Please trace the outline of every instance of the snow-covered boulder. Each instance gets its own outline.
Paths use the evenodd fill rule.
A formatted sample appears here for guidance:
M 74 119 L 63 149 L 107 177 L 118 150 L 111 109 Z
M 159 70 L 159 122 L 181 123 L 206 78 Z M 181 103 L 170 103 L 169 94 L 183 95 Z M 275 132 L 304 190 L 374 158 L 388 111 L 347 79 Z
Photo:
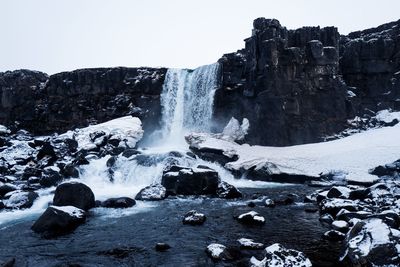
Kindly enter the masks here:
M 71 206 L 49 206 L 46 210 L 36 221 L 31 228 L 35 232 L 40 234 L 46 238 L 50 238 L 66 234 L 76 229 L 80 225 L 84 223 L 86 219 L 86 215 L 84 211 L 78 208 Z
M 264 244 L 262 243 L 254 242 L 254 240 L 252 239 L 245 238 L 241 238 L 237 240 L 239 243 L 241 248 L 244 249 L 260 249 L 264 248 Z
M 160 184 L 156 183 L 158 184 L 153 184 L 142 189 L 139 192 L 136 196 L 135 198 L 136 200 L 153 201 L 162 200 L 166 198 L 166 191 L 165 187 Z
M 200 213 L 195 210 L 191 210 L 185 214 L 183 220 L 182 219 L 183 224 L 198 225 L 202 225 L 206 220 L 206 216 L 202 213 Z
M 346 246 L 343 258 L 347 260 L 355 266 L 362 266 L 373 265 L 377 266 L 393 264 L 400 264 L 399 253 L 400 240 L 399 231 L 391 228 L 380 219 L 374 218 L 370 218 L 356 223 L 349 232 L 346 237 Z
M 226 254 L 227 254 L 227 247 L 221 244 L 213 243 L 209 245 L 208 245 L 206 249 L 207 254 L 214 260 L 222 260 L 224 259 Z
M 242 193 L 235 187 L 227 182 L 221 181 L 218 186 L 217 193 L 218 197 L 228 199 L 238 198 L 242 197 Z
M 287 249 L 280 244 L 277 243 L 270 246 L 265 249 L 265 258 L 261 260 L 258 260 L 253 256 L 250 261 L 250 266 L 255 267 L 310 267 L 312 266 L 311 262 L 303 253 L 293 249 Z
M 237 220 L 242 223 L 248 225 L 263 225 L 265 222 L 265 218 L 258 213 L 254 211 L 249 211 L 251 212 L 243 213 L 236 217 Z
M 7 194 L 10 194 L 10 196 L 8 199 L 4 200 L 5 207 L 9 209 L 20 209 L 29 208 L 32 206 L 34 201 L 38 198 L 38 193 L 34 192 L 14 191 Z
M 341 220 L 336 220 L 332 222 L 332 228 L 335 230 L 346 233 L 349 229 L 349 225 L 348 222 Z

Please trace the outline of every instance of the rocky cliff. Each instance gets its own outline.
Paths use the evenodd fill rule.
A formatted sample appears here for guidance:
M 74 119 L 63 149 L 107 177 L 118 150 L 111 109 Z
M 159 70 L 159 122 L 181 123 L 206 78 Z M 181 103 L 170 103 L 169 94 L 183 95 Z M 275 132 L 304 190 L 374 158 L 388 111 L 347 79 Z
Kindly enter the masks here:
M 358 112 L 361 113 L 371 110 L 375 111 L 380 109 L 391 108 L 396 110 L 400 110 L 400 20 L 395 22 L 385 24 L 378 27 L 362 31 L 354 32 L 340 38 L 340 70 L 346 83 L 357 96 L 356 103 Z
M 127 115 L 134 115 L 143 119 L 145 130 L 151 130 L 158 126 L 161 111 L 159 98 L 161 91 L 166 69 L 142 68 L 119 68 L 82 69 L 70 72 L 59 73 L 51 76 L 39 72 L 24 70 L 0 73 L 0 94 L 1 98 L 0 117 L 0 124 L 12 125 L 16 120 L 19 128 L 24 128 L 36 134 L 45 134 L 55 132 L 63 132 L 73 128 L 86 126 L 91 123 L 97 123 Z
M 252 36 L 245 40 L 245 48 L 234 53 L 224 55 L 219 61 L 222 65 L 223 71 L 223 81 L 222 86 L 216 95 L 215 104 L 215 117 L 222 125 L 232 116 L 239 118 L 247 117 L 250 121 L 250 130 L 247 141 L 255 144 L 270 145 L 282 145 L 306 143 L 320 140 L 325 136 L 340 131 L 345 125 L 346 119 L 352 115 L 351 103 L 348 98 L 348 89 L 339 74 L 339 42 L 340 36 L 336 28 L 332 27 L 323 28 L 315 27 L 306 27 L 295 30 L 288 30 L 276 20 L 260 18 L 254 21 L 254 27 Z
M 224 55 L 219 61 L 222 65 L 222 86 L 217 92 L 215 102 L 215 118 L 223 126 L 232 115 L 238 118 L 248 117 L 251 127 L 247 141 L 254 144 L 271 145 L 288 145 L 320 141 L 326 137 L 342 130 L 346 127 L 346 120 L 357 115 L 370 114 L 379 110 L 389 108 L 398 110 L 400 106 L 400 21 L 390 23 L 371 29 L 352 33 L 347 36 L 340 36 L 336 27 L 305 27 L 294 30 L 289 30 L 279 24 L 279 20 L 259 18 L 254 21 L 252 37 L 245 39 L 245 48 L 233 53 Z

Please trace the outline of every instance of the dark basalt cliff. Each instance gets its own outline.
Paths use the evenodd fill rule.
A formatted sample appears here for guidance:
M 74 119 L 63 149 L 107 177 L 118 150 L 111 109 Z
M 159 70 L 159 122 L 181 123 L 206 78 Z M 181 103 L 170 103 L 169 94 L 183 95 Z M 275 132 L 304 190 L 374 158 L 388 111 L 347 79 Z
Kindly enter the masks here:
M 295 30 L 289 30 L 279 24 L 279 20 L 259 18 L 254 21 L 253 35 L 245 40 L 245 48 L 223 56 L 219 61 L 221 65 L 221 87 L 216 91 L 214 107 L 215 131 L 220 130 L 233 116 L 239 119 L 248 118 L 251 126 L 246 142 L 263 145 L 289 145 L 319 141 L 346 128 L 347 120 L 357 115 L 371 114 L 379 110 L 389 108 L 400 111 L 400 21 L 390 23 L 374 28 L 341 36 L 335 27 L 305 27 Z M 166 68 L 120 68 L 83 69 L 49 76 L 40 72 L 24 70 L 0 73 L 0 124 L 12 125 L 18 120 L 18 127 L 40 134 L 63 131 L 131 114 L 141 118 L 146 132 L 150 132 L 158 126 L 161 118 L 160 95 L 166 72 Z
M 323 28 L 315 27 L 306 27 L 295 30 L 288 30 L 280 25 L 277 20 L 260 18 L 254 21 L 254 27 L 252 36 L 245 40 L 245 48 L 234 53 L 224 55 L 219 61 L 222 65 L 223 72 L 221 89 L 217 91 L 215 102 L 215 119 L 223 124 L 232 116 L 239 118 L 248 118 L 251 126 L 247 142 L 264 145 L 280 145 L 297 144 L 318 141 L 327 135 L 338 132 L 344 128 L 346 120 L 353 113 L 347 93 L 348 89 L 339 75 L 339 40 L 340 36 L 336 28 L 332 27 Z
M 351 33 L 347 36 L 340 37 L 340 70 L 346 83 L 357 96 L 357 110 L 361 113 L 368 109 L 376 111 L 385 108 L 400 109 L 400 20 L 395 22 L 382 25 L 376 28 Z
M 97 123 L 123 116 L 130 115 L 138 116 L 143 120 L 145 129 L 150 131 L 158 126 L 161 111 L 159 98 L 162 88 L 166 69 L 142 68 L 118 68 L 84 69 L 56 74 L 49 77 L 43 73 L 25 70 L 0 73 L 0 93 L 1 97 L 0 118 L 0 124 L 12 125 L 17 120 L 20 127 L 38 134 L 67 131 L 73 128 L 86 126 L 91 123 Z

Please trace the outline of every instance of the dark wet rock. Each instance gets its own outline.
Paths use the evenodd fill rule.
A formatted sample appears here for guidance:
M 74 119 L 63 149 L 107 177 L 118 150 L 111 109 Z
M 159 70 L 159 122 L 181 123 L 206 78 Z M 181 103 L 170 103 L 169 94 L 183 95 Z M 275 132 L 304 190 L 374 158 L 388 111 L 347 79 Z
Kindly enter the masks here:
M 67 164 L 62 168 L 61 173 L 64 177 L 69 178 L 79 178 L 79 170 L 72 164 Z
M 194 210 L 191 210 L 185 214 L 183 220 L 182 219 L 183 224 L 198 225 L 202 225 L 206 220 L 206 216 L 202 213 L 200 213 Z
M 107 161 L 106 164 L 106 166 L 109 168 L 115 167 L 114 166 L 117 160 L 117 157 L 115 156 L 110 157 Z
M 263 225 L 265 222 L 265 218 L 254 211 L 252 211 L 245 213 L 241 214 L 234 219 L 236 219 L 240 222 L 247 225 Z
M 56 189 L 55 194 L 53 200 L 53 204 L 56 206 L 74 206 L 78 208 L 82 209 L 86 211 L 91 208 L 95 207 L 95 199 L 94 195 L 92 191 L 89 187 L 84 184 L 80 183 L 66 183 L 59 185 Z
M 2 263 L 1 264 L 0 266 L 3 267 L 11 267 L 15 266 L 16 259 L 14 258 L 12 258 Z
M 40 177 L 42 174 L 42 170 L 40 168 L 30 167 L 29 166 L 25 168 L 22 175 L 22 179 L 26 180 L 33 176 Z
M 289 196 L 286 197 L 278 199 L 275 199 L 274 201 L 276 205 L 289 205 L 294 203 L 295 201 L 293 197 Z
M 396 177 L 400 175 L 400 160 L 398 160 L 394 162 L 389 164 L 383 165 L 378 166 L 370 170 L 369 169 L 369 173 L 380 177 L 387 176 L 392 177 Z
M 167 195 L 216 195 L 220 181 L 218 174 L 215 170 L 207 168 L 184 168 L 177 171 L 168 171 L 163 174 L 161 183 L 166 189 Z
M 250 207 L 255 207 L 256 205 L 256 203 L 252 201 L 251 201 L 247 203 L 247 206 Z
M 253 239 L 243 238 L 241 238 L 237 240 L 239 242 L 241 250 L 242 249 L 260 249 L 264 248 L 264 244 L 256 242 L 255 243 Z
M 347 222 L 348 222 L 353 219 L 358 219 L 362 220 L 367 218 L 373 214 L 371 212 L 363 211 L 351 212 L 344 209 L 340 211 L 339 212 L 336 217 L 337 220 L 343 220 Z M 341 212 L 342 211 L 344 212 Z
M 65 143 L 69 151 L 69 152 L 73 153 L 77 151 L 78 147 L 78 143 L 75 139 L 67 138 L 65 140 L 64 138 L 64 143 Z
M 67 234 L 76 229 L 80 225 L 84 223 L 86 219 L 86 215 L 84 211 L 75 207 L 71 206 L 49 206 L 46 210 L 36 221 L 31 228 L 35 232 L 40 234 L 46 238 L 51 238 Z
M 118 259 L 124 259 L 129 257 L 133 255 L 132 254 L 143 251 L 142 250 L 142 249 L 135 247 L 119 247 L 121 248 L 116 248 L 104 251 L 101 251 L 96 254 L 101 255 L 103 255 L 117 258 Z
M 166 189 L 160 184 L 155 184 L 148 186 L 140 190 L 138 194 L 137 194 L 135 198 L 136 200 L 153 201 L 162 200 L 166 198 Z
M 219 185 L 218 186 L 217 193 L 218 197 L 222 198 L 231 199 L 238 198 L 242 197 L 242 193 L 235 187 L 227 182 L 221 181 Z
M 101 203 L 101 206 L 107 208 L 128 208 L 133 206 L 137 203 L 136 202 L 135 200 L 128 197 L 121 197 L 117 198 L 111 198 L 106 200 Z
M 129 158 L 135 155 L 140 154 L 140 152 L 134 149 L 130 148 L 129 149 L 125 149 L 122 153 L 123 158 L 124 157 Z
M 44 141 L 42 145 L 39 151 L 38 150 L 37 159 L 39 160 L 43 159 L 45 157 L 50 157 L 52 162 L 51 163 L 57 159 L 57 156 L 55 152 L 54 148 L 49 141 Z
M 351 191 L 352 190 L 344 186 L 334 186 L 328 191 L 327 196 L 329 198 L 341 198 L 345 199 L 349 198 Z
M 4 184 L 0 183 L 0 198 L 5 196 L 7 193 L 17 190 L 18 188 L 14 185 L 10 183 L 6 183 Z
M 346 235 L 343 233 L 336 230 L 330 230 L 326 232 L 325 232 L 323 236 L 324 239 L 331 241 L 341 241 L 345 239 Z
M 320 207 L 321 213 L 328 213 L 332 215 L 332 216 L 336 216 L 336 215 L 341 209 L 345 209 L 349 211 L 358 211 L 360 208 L 358 204 L 353 201 L 344 199 L 331 198 L 333 199 L 325 199 L 320 202 Z
M 392 229 L 380 219 L 372 218 L 357 222 L 349 232 L 346 237 L 346 247 L 344 257 L 345 261 L 348 261 L 350 264 L 362 266 L 373 265 L 380 265 L 399 264 L 398 251 L 396 247 L 399 243 L 399 238 L 398 234 L 394 234 L 394 231 L 399 231 Z
M 158 251 L 162 252 L 166 251 L 172 247 L 169 244 L 165 243 L 157 243 L 155 246 L 156 251 Z
M 290 266 L 312 267 L 311 261 L 301 252 L 293 249 L 288 249 L 284 247 L 280 244 L 277 243 L 270 246 L 265 249 L 265 258 L 260 261 L 253 257 L 250 259 L 251 266 L 267 267 L 272 266 L 283 266 L 281 267 Z
M 40 180 L 40 184 L 44 187 L 48 187 L 55 186 L 62 181 L 63 178 L 62 177 L 60 174 L 60 170 L 58 168 L 52 167 L 48 167 L 50 168 L 45 168 L 42 173 Z
M 4 203 L 2 202 L 4 201 L 0 201 L 0 210 L 7 208 L 6 207 Z
M 10 196 L 5 202 L 5 204 L 6 208 L 11 209 L 21 209 L 30 208 L 38 197 L 39 195 L 35 192 L 34 192 L 14 191 Z

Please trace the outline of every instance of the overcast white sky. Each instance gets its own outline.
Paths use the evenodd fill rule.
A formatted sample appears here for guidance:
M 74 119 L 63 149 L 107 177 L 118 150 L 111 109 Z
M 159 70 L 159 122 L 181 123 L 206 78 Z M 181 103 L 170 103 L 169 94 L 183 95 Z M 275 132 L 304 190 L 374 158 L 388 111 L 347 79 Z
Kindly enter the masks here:
M 244 46 L 243 40 L 251 35 L 252 21 L 258 17 L 276 18 L 285 26 L 290 29 L 306 26 L 337 26 L 340 32 L 344 33 L 376 26 L 391 21 L 400 19 L 400 0 L 334 0 L 330 1 L 316 0 L 174 0 L 11 0 L 0 0 L 0 71 L 24 68 L 39 70 L 52 74 L 57 72 L 87 67 L 130 66 L 128 67 L 149 66 L 184 67 L 190 68 L 215 62 L 225 53 L 236 51 Z

